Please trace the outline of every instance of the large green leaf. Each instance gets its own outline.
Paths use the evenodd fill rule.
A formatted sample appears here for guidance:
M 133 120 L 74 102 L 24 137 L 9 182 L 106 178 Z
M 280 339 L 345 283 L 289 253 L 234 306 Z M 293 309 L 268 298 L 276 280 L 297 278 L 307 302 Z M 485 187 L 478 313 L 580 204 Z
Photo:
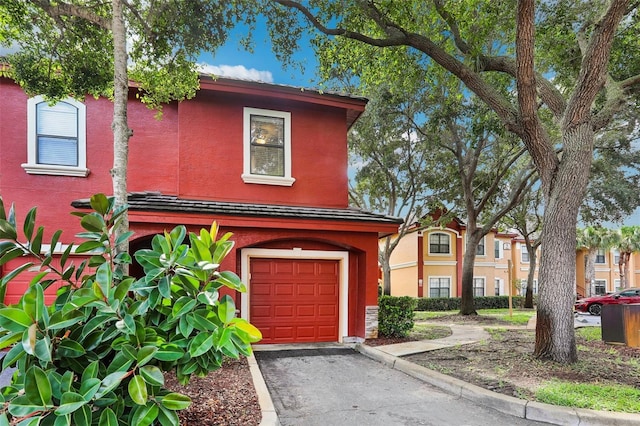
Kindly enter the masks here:
M 51 341 L 49 337 L 45 335 L 45 337 L 36 341 L 34 355 L 40 360 L 44 362 L 52 362 L 51 351 Z
M 113 410 L 111 408 L 107 408 L 102 411 L 102 412 L 99 419 L 98 426 L 118 426 L 118 422 L 117 417 Z
M 233 300 L 229 295 L 225 295 L 221 300 L 218 306 L 218 316 L 221 322 L 226 325 L 230 323 L 233 318 L 234 320 L 236 313 L 236 309 L 235 304 Z
M 153 386 L 164 386 L 164 376 L 161 370 L 156 366 L 146 365 L 140 368 L 140 374 L 145 381 L 147 383 Z
M 185 337 L 189 337 L 194 328 L 192 322 L 190 321 L 188 316 L 181 316 L 179 320 L 179 330 L 181 334 Z
M 86 230 L 90 232 L 102 232 L 105 227 L 106 229 L 106 224 L 101 216 L 95 213 L 91 213 L 81 218 L 81 226 Z
M 161 401 L 161 405 L 171 410 L 181 410 L 189 407 L 191 400 L 188 396 L 177 393 L 170 393 L 162 397 Z
M 240 318 L 237 318 L 232 321 L 233 325 L 240 330 L 246 335 L 248 341 L 252 343 L 259 342 L 262 338 L 262 334 L 260 330 L 256 327 L 245 320 Z
M 22 307 L 25 313 L 31 317 L 34 322 L 40 321 L 46 313 L 46 308 L 44 298 L 44 292 L 42 287 L 38 282 L 28 288 L 21 300 Z
M 134 409 L 132 413 L 130 424 L 140 426 L 148 426 L 154 423 L 155 419 L 157 418 L 160 411 L 159 407 L 154 403 L 151 402 L 143 406 L 139 406 Z
M 133 402 L 139 405 L 146 405 L 148 398 L 146 383 L 143 378 L 139 375 L 134 375 L 129 382 L 128 387 L 128 392 Z
M 192 298 L 188 296 L 182 296 L 175 302 L 172 311 L 172 316 L 177 318 L 185 314 L 190 311 L 195 307 L 197 302 Z
M 68 313 L 64 314 L 61 310 L 54 312 L 51 316 L 49 326 L 50 329 L 54 330 L 71 327 L 70 326 L 82 321 L 85 317 L 83 313 L 79 311 L 72 311 Z
M 180 359 L 184 356 L 184 352 L 181 348 L 176 345 L 172 344 L 166 344 L 161 346 L 154 356 L 154 358 L 163 361 L 174 361 Z
M 6 353 L 2 360 L 2 369 L 4 370 L 11 366 L 13 366 L 19 359 L 23 357 L 26 353 L 21 345 L 15 345 L 10 351 Z M 17 336 L 20 337 L 19 333 Z
M 106 215 L 109 211 L 110 205 L 109 200 L 105 194 L 99 193 L 91 196 L 90 200 L 90 204 L 91 208 L 101 215 Z
M 99 266 L 96 272 L 96 281 L 99 286 L 103 296 L 108 299 L 111 297 L 112 275 L 112 271 L 109 263 L 106 262 Z
M 80 408 L 88 403 L 88 401 L 84 399 L 82 395 L 74 392 L 65 392 L 62 396 L 59 407 L 55 410 L 55 414 L 59 416 L 66 415 L 74 412 Z
M 0 310 L 0 327 L 4 328 L 10 331 L 17 332 L 21 332 L 27 328 L 35 322 L 33 320 L 24 310 L 16 308 L 4 308 Z
M 160 411 L 158 416 L 158 420 L 162 426 L 179 426 L 179 418 L 175 411 L 170 410 L 162 406 L 159 406 Z
M 57 356 L 64 358 L 76 358 L 81 356 L 85 354 L 86 352 L 82 345 L 75 341 L 67 338 L 62 340 L 59 344 L 57 348 Z
M 10 261 L 22 256 L 26 254 L 25 253 L 22 248 L 16 247 L 11 249 L 10 249 L 3 252 L 1 257 L 0 258 L 0 265 L 4 265 Z
M 35 349 L 37 334 L 37 324 L 35 323 L 22 333 L 22 347 L 28 355 L 35 355 Z
M 241 292 L 246 292 L 246 286 L 242 282 L 238 276 L 234 273 L 230 271 L 222 271 L 219 276 L 215 281 L 215 282 Z
M 44 410 L 45 408 L 44 406 L 35 404 L 30 401 L 27 395 L 23 395 L 15 398 L 11 400 L 9 404 L 8 411 L 12 416 L 20 417 L 27 416 L 36 412 Z
M 41 406 L 47 406 L 52 404 L 52 388 L 47 375 L 42 369 L 36 366 L 33 366 L 26 372 L 24 389 L 26 395 L 31 403 Z
M 116 371 L 116 372 L 109 374 L 103 379 L 100 387 L 98 391 L 95 395 L 95 398 L 98 399 L 102 397 L 120 385 L 121 382 L 127 374 L 127 371 Z
M 213 335 L 206 333 L 200 333 L 190 342 L 189 347 L 189 352 L 192 357 L 196 357 L 202 355 L 208 351 L 213 347 Z
M 144 346 L 138 351 L 137 358 L 137 364 L 139 367 L 144 365 L 148 363 L 152 359 L 153 359 L 158 350 L 158 348 L 154 346 Z
M 133 364 L 133 360 L 129 359 L 126 354 L 122 353 L 123 352 L 118 352 L 111 362 L 107 367 L 107 374 L 118 372 L 126 372 L 131 365 Z
M 17 240 L 17 232 L 15 228 L 9 221 L 0 218 L 0 239 L 4 239 L 13 241 Z
M 40 226 L 37 231 L 35 237 L 32 238 L 30 242 L 30 248 L 33 253 L 40 254 L 41 252 L 43 235 L 44 233 L 44 227 Z
M 79 393 L 85 401 L 90 401 L 100 388 L 101 384 L 101 380 L 97 378 L 89 378 L 81 382 Z
M 91 426 L 92 420 L 92 414 L 91 409 L 89 405 L 84 405 L 74 412 L 72 416 L 73 420 L 73 424 L 76 426 Z
M 22 336 L 23 335 L 18 332 L 14 333 L 10 333 L 6 334 L 1 337 L 0 338 L 0 349 L 3 349 L 12 345 L 17 342 L 21 340 Z
M 85 253 L 93 251 L 97 253 L 104 253 L 105 249 L 104 243 L 100 241 L 86 241 L 82 243 L 75 249 L 75 253 Z
M 219 292 L 216 290 L 210 290 L 208 291 L 200 292 L 197 296 L 197 300 L 202 303 L 207 305 L 214 306 L 218 300 L 219 298 Z

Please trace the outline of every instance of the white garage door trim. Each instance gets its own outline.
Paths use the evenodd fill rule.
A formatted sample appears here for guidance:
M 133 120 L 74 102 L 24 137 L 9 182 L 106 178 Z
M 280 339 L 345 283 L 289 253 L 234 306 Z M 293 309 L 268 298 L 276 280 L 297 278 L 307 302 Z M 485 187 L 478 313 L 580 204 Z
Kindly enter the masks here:
M 340 343 L 348 334 L 348 296 L 349 292 L 348 285 L 348 252 L 340 251 L 331 251 L 303 250 L 299 248 L 295 248 L 291 250 L 281 249 L 260 249 L 250 248 L 241 250 L 241 280 L 247 287 L 247 292 L 241 294 L 241 317 L 249 321 L 249 297 L 250 275 L 249 263 L 251 258 L 272 258 L 295 259 L 328 260 L 340 260 L 339 283 L 339 323 L 338 338 Z

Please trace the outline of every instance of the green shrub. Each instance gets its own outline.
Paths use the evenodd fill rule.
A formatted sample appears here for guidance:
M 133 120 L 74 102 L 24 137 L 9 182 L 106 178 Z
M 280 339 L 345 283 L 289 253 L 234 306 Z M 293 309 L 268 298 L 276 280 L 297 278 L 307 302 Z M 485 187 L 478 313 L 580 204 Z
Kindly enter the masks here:
M 219 293 L 222 287 L 245 292 L 245 287 L 234 273 L 218 270 L 220 263 L 233 247 L 229 233 L 217 239 L 217 224 L 187 237 L 184 225 L 154 237 L 151 249 L 138 251 L 134 256 L 144 269 L 145 277 L 138 279 L 122 275 L 120 266 L 132 262 L 127 252 L 113 255 L 115 247 L 131 236 L 130 232 L 113 242 L 112 231 L 121 220 L 124 209 L 114 209 L 114 200 L 99 193 L 91 198 L 92 213 L 76 213 L 85 231 L 77 236 L 87 240 L 75 248 L 75 253 L 91 254 L 90 258 L 77 266 L 68 263 L 71 246 L 55 262 L 51 253 L 40 255 L 44 230 L 41 226 L 34 233 L 36 208 L 28 213 L 24 222 L 24 231 L 28 244 L 19 242 L 13 205 L 7 215 L 0 200 L 0 265 L 25 254 L 37 259 L 39 264 L 27 263 L 2 278 L 3 288 L 16 275 L 27 269 L 39 269 L 18 304 L 0 309 L 0 348 L 11 347 L 2 361 L 2 368 L 17 366 L 10 386 L 3 388 L 1 395 L 0 424 L 79 425 L 154 424 L 179 425 L 177 411 L 190 405 L 189 397 L 164 389 L 164 371 L 174 370 L 182 383 L 186 383 L 192 374 L 203 376 L 220 367 L 224 356 L 237 357 L 251 354 L 251 343 L 261 339 L 260 331 L 246 321 L 235 317 L 236 309 L 232 298 Z M 55 282 L 63 283 L 52 306 L 44 304 L 44 291 Z M 53 236 L 50 247 L 55 247 L 62 232 L 58 231 Z
M 413 312 L 416 306 L 416 301 L 413 297 L 404 296 L 406 297 L 380 296 L 379 301 L 378 330 L 380 335 L 388 337 L 406 337 L 414 325 Z
M 453 298 L 416 298 L 417 302 L 415 311 L 439 311 L 460 310 L 460 298 L 455 297 Z M 474 297 L 474 305 L 476 309 L 492 309 L 509 308 L 508 296 L 485 296 L 483 297 Z M 519 308 L 524 306 L 524 296 L 512 296 L 512 303 L 514 308 Z

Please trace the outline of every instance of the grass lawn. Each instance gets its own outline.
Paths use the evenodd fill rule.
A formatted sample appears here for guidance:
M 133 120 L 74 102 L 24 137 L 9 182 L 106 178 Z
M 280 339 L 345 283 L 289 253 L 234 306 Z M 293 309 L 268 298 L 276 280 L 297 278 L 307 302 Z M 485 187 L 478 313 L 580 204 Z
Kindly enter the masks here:
M 477 311 L 480 316 L 490 317 L 509 322 L 515 325 L 526 325 L 531 317 L 537 312 L 532 309 L 512 309 L 512 315 L 509 315 L 509 309 L 481 309 Z M 431 319 L 459 314 L 457 310 L 453 310 L 451 311 L 414 311 L 414 321 L 427 321 Z

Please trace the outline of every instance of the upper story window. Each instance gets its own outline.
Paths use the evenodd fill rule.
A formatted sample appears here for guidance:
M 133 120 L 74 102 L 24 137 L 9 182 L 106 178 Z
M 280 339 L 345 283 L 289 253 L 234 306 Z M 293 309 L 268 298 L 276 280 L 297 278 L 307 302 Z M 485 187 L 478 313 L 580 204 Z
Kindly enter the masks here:
M 485 256 L 486 252 L 485 247 L 485 237 L 483 237 L 479 242 L 476 248 L 476 254 L 479 256 Z
M 499 240 L 495 240 L 494 243 L 494 253 L 495 259 L 499 259 L 503 258 L 503 248 L 501 243 Z
M 429 254 L 450 254 L 450 235 L 443 233 L 431 233 L 429 236 Z
M 616 265 L 620 263 L 620 252 L 617 250 L 615 250 L 614 253 L 614 264 L 616 264 Z
M 605 250 L 603 249 L 598 249 L 596 254 L 595 263 L 598 264 L 602 264 L 606 263 L 605 260 Z
M 523 244 L 520 245 L 521 251 L 521 262 L 524 263 L 529 263 L 530 259 L 529 253 L 525 245 Z
M 21 164 L 28 174 L 40 174 L 76 176 L 87 176 L 89 171 L 86 167 L 86 110 L 85 105 L 73 99 L 68 98 L 51 105 L 41 96 L 36 96 L 28 100 L 27 109 L 27 163 Z
M 246 107 L 244 111 L 243 143 L 244 147 L 244 165 L 242 178 L 245 183 L 251 183 L 290 186 L 296 181 L 291 176 L 291 114 L 287 112 L 258 109 Z

